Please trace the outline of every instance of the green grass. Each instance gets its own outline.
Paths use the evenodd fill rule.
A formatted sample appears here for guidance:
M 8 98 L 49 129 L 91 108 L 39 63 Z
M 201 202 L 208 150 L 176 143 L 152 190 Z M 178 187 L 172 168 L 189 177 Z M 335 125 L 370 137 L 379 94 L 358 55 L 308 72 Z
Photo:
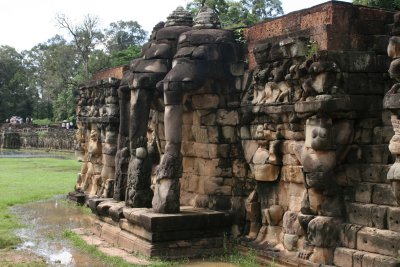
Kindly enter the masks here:
M 76 160 L 49 158 L 0 158 L 0 249 L 12 247 L 18 244 L 21 241 L 13 234 L 14 230 L 20 226 L 14 215 L 10 213 L 9 208 L 14 205 L 27 203 L 49 198 L 55 195 L 61 194 L 65 194 L 73 189 L 74 184 L 80 165 Z

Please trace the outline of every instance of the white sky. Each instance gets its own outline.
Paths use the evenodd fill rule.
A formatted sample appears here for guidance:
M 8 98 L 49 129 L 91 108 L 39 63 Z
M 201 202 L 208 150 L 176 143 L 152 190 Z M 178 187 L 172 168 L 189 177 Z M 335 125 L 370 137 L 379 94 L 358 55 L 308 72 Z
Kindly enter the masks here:
M 77 23 L 87 14 L 95 15 L 99 17 L 102 24 L 102 28 L 106 28 L 110 22 L 114 22 L 120 20 L 136 20 L 149 33 L 153 26 L 160 21 L 165 20 L 168 15 L 179 5 L 186 6 L 188 0 L 2 0 L 0 10 L 0 45 L 9 45 L 19 50 L 28 50 L 38 43 L 45 42 L 56 34 L 66 35 L 67 33 L 63 30 L 58 29 L 54 19 L 57 13 L 64 13 Z M 325 2 L 328 0 L 281 0 L 285 14 Z M 350 3 L 351 0 L 344 0 Z

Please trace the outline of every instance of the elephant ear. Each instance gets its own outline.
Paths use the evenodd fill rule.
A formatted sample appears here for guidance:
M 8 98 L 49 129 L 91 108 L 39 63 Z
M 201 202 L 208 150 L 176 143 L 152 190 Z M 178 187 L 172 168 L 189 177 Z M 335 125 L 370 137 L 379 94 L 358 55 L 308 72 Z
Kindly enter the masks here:
M 350 144 L 352 143 L 354 136 L 354 121 L 352 120 L 340 120 L 342 121 L 335 122 L 333 129 L 334 129 L 334 135 L 336 147 L 336 158 L 337 164 L 339 164 L 343 161 L 344 161 L 351 147 Z

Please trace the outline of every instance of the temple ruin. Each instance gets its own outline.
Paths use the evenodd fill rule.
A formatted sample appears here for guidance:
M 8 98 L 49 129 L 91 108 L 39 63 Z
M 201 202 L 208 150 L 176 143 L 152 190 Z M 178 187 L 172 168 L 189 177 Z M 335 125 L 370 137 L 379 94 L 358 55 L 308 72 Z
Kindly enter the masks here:
M 211 9 L 204 7 L 195 18 L 179 6 L 165 21 L 156 25 L 148 42 L 142 47 L 143 57 L 132 61 L 129 66 L 103 72 L 79 89 L 80 95 L 77 111 L 76 153 L 82 165 L 71 199 L 88 205 L 97 216 L 91 231 L 109 242 L 128 251 L 167 258 L 196 257 L 222 252 L 225 235 L 242 247 L 255 249 L 264 259 L 288 266 L 400 266 L 400 208 L 399 143 L 400 77 L 400 15 L 391 11 L 332 1 L 254 25 L 244 30 L 244 43 L 234 31 L 221 29 L 218 18 Z

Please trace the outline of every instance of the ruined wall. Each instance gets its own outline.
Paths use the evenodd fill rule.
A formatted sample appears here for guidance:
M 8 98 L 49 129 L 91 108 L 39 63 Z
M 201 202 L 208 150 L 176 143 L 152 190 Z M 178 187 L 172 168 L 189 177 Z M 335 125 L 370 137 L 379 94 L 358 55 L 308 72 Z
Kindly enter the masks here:
M 124 216 L 123 207 L 150 207 L 150 182 L 156 195 L 163 193 L 175 201 L 177 191 L 179 204 L 231 212 L 233 219 L 232 236 L 247 246 L 252 246 L 278 260 L 292 265 L 333 264 L 337 266 L 398 266 L 400 236 L 398 224 L 399 208 L 391 186 L 385 177 L 395 158 L 389 151 L 389 142 L 394 133 L 389 112 L 382 107 L 383 97 L 393 83 L 387 72 L 390 62 L 386 52 L 393 21 L 393 12 L 363 7 L 340 2 L 328 2 L 323 4 L 250 27 L 246 32 L 248 51 L 241 50 L 242 46 L 234 41 L 230 32 L 218 29 L 190 28 L 188 16 L 181 8 L 173 12 L 166 24 L 156 25 L 149 43 L 143 46 L 144 57 L 132 61 L 121 82 L 100 80 L 82 88 L 78 111 L 78 147 L 83 164 L 76 188 L 90 196 L 114 197 L 113 203 L 98 199 L 92 203 L 104 203 L 97 208 L 117 221 Z M 153 208 L 164 205 L 163 200 L 153 199 Z M 248 54 L 248 67 L 245 61 L 243 53 Z M 395 128 L 397 121 L 391 117 Z
M 241 129 L 242 142 L 245 155 L 258 186 L 247 201 L 246 209 L 251 225 L 248 238 L 258 244 L 279 247 L 294 257 L 316 263 L 333 264 L 340 266 L 353 266 L 358 260 L 363 266 L 375 261 L 376 265 L 388 262 L 397 264 L 399 234 L 393 224 L 396 217 L 397 203 L 386 179 L 386 174 L 393 159 L 388 149 L 388 143 L 393 134 L 389 113 L 382 108 L 383 96 L 392 83 L 387 73 L 389 65 L 386 49 L 394 14 L 383 10 L 366 8 L 343 3 L 331 2 L 291 14 L 276 20 L 250 27 L 247 33 L 250 49 L 250 65 L 254 67 L 253 80 L 247 98 L 242 99 L 242 108 L 247 108 L 248 117 L 253 116 Z
M 77 109 L 77 124 L 75 152 L 78 160 L 82 162 L 82 167 L 77 179 L 76 190 L 82 191 L 92 196 L 97 195 L 107 197 L 112 196 L 115 172 L 115 156 L 117 149 L 117 140 L 119 120 L 119 108 L 117 88 L 120 82 L 117 78 L 110 78 L 90 82 L 86 85 L 79 88 L 79 99 Z
M 43 127 L 23 124 L 19 125 L 4 124 L 0 126 L 0 148 L 19 149 L 35 149 L 58 150 L 74 151 L 75 136 L 74 130 L 57 127 Z

